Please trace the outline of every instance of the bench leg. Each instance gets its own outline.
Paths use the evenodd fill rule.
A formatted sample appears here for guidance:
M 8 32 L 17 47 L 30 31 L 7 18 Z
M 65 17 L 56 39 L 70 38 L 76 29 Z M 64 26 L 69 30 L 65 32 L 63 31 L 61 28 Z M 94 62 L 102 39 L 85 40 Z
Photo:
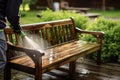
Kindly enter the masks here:
M 100 50 L 102 49 L 98 50 L 97 55 L 97 64 L 100 65 L 101 63 L 101 57 L 102 51 Z
M 42 74 L 40 75 L 35 75 L 35 80 L 42 80 Z
M 41 66 L 37 66 L 35 72 L 35 80 L 42 80 L 42 67 Z
M 38 65 L 37 64 L 35 71 L 35 80 L 42 80 L 42 67 L 41 66 L 42 64 Z M 41 61 L 40 62 L 41 64 Z
M 4 71 L 4 80 L 11 80 L 11 70 L 9 66 L 10 65 L 6 65 L 6 67 Z
M 75 76 L 76 68 L 76 61 L 73 61 L 69 63 L 69 72 L 70 80 L 75 80 Z

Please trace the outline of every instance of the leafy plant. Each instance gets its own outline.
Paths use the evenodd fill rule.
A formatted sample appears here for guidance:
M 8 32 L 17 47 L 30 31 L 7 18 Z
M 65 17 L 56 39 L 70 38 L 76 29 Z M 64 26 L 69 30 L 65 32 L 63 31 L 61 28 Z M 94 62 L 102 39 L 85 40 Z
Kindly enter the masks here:
M 89 27 L 88 26 L 87 30 L 100 31 L 106 32 L 105 33 L 103 40 L 103 42 L 102 53 L 103 51 L 102 60 L 105 62 L 111 61 L 109 62 L 113 61 L 120 62 L 120 24 L 117 22 L 111 20 L 107 20 L 102 17 L 99 18 L 94 21 L 96 22 L 91 23 Z M 91 36 L 84 36 L 84 39 L 92 41 L 94 41 L 93 37 L 92 39 Z M 94 58 L 96 58 L 95 56 L 94 54 Z
M 89 19 L 88 18 L 76 13 L 75 11 L 70 11 L 72 12 L 68 11 L 63 11 L 63 10 L 56 12 L 51 11 L 53 10 L 48 9 L 46 10 L 41 12 L 40 22 L 41 20 L 41 22 L 48 21 L 56 20 L 69 18 L 72 17 L 74 18 L 76 26 L 82 29 L 85 29 L 87 25 L 87 23 Z
M 25 8 L 26 4 L 31 5 L 35 4 L 38 0 L 22 0 L 22 7 L 24 12 L 25 10 Z

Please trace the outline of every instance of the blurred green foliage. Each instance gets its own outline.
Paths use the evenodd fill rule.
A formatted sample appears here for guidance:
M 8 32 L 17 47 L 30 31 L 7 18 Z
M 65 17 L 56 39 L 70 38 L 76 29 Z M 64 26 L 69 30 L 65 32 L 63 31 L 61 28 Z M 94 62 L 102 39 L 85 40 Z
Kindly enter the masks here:
M 90 23 L 89 27 L 86 28 L 86 30 L 98 31 L 102 31 L 106 33 L 105 34 L 103 38 L 103 42 L 102 51 L 103 52 L 102 56 L 102 60 L 105 62 L 120 62 L 120 23 L 116 22 L 112 20 L 107 20 L 102 17 L 99 18 L 98 18 L 92 23 Z M 95 39 L 93 38 L 90 37 L 92 36 L 86 35 L 88 36 L 84 36 L 83 38 L 89 41 L 95 41 Z M 95 60 L 96 58 L 96 56 L 95 54 L 92 56 Z
M 61 10 L 57 12 L 53 12 L 52 10 L 48 9 L 44 11 L 42 11 L 40 15 L 41 15 L 40 20 L 40 22 L 50 21 L 55 20 L 65 19 L 68 18 L 73 17 L 75 21 L 76 26 L 82 29 L 85 29 L 86 28 L 88 24 L 87 24 L 89 20 L 88 17 L 85 17 L 79 14 L 78 14 L 74 11 L 65 11 Z
M 28 5 L 28 6 L 36 4 L 36 2 L 39 0 L 22 0 L 22 5 L 21 6 L 23 11 L 26 11 L 25 7 L 26 9 L 26 5 Z

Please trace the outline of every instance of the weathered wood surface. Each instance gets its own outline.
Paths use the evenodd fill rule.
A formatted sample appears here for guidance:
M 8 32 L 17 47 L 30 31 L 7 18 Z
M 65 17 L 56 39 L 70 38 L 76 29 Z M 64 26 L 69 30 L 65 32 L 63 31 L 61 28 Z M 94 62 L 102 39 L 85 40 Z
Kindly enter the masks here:
M 83 56 L 95 51 L 99 49 L 100 48 L 99 45 L 100 44 L 88 43 L 81 41 L 73 41 L 68 43 L 67 43 L 63 45 L 57 46 L 56 46 L 46 50 L 45 53 L 45 54 L 42 58 L 42 73 L 44 73 L 50 70 L 55 68 L 56 67 L 67 63 L 71 61 L 73 61 L 80 57 L 81 56 Z M 31 70 L 35 68 L 35 64 L 34 63 L 29 57 L 24 55 L 25 56 L 22 56 L 18 58 L 14 59 L 10 61 L 12 64 L 17 65 L 13 68 L 19 68 L 19 65 L 23 65 L 23 69 L 25 66 L 31 68 Z M 53 57 L 51 57 L 50 52 L 51 49 L 52 49 L 53 53 Z M 50 60 L 50 58 L 53 58 L 53 60 Z M 81 54 L 78 54 L 79 53 Z
M 74 10 L 79 13 L 85 13 L 86 14 L 90 9 L 91 8 L 86 8 L 74 7 L 67 7 L 66 10 Z
M 96 13 L 88 13 L 84 14 L 80 14 L 82 15 L 90 18 L 95 18 L 100 16 L 102 14 Z
M 100 66 L 96 65 L 96 63 L 91 60 L 86 59 L 82 60 L 81 59 L 77 60 L 77 75 L 75 76 L 76 80 L 120 80 L 120 64 L 116 63 L 107 63 L 103 64 Z M 68 77 L 67 73 L 59 71 L 60 70 L 52 70 L 52 71 L 48 73 L 50 74 L 46 74 L 46 73 L 42 75 L 43 80 L 70 80 L 66 78 L 68 78 Z M 31 79 L 29 80 L 34 80 L 34 76 L 24 73 L 23 73 L 19 71 L 12 70 L 12 79 L 15 80 L 26 80 Z M 3 75 L 4 74 L 0 73 L 0 80 L 3 80 Z M 68 65 L 64 66 L 64 68 L 69 68 L 66 66 Z M 87 75 L 86 73 L 87 70 Z M 51 74 L 53 75 L 50 75 Z

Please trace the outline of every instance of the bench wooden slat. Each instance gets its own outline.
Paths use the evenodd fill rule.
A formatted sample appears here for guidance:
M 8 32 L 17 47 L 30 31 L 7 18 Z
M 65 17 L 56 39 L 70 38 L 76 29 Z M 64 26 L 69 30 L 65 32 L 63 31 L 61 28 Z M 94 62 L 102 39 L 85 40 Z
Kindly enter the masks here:
M 53 30 L 52 39 L 53 45 L 58 44 L 59 44 L 59 27 L 55 26 L 54 28 L 53 26 L 52 32 Z

